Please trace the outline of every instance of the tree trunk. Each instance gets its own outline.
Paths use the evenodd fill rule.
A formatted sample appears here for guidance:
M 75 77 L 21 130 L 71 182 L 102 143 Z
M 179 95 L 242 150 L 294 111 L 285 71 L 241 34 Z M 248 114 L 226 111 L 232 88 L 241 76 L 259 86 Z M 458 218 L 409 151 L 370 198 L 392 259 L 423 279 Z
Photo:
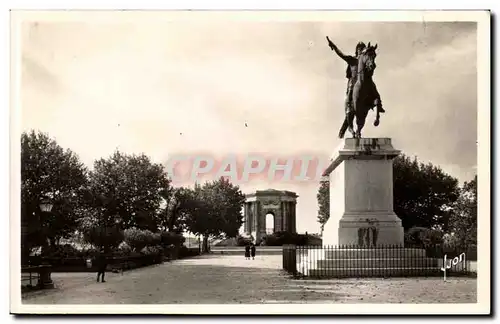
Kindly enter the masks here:
M 29 264 L 29 260 L 30 256 L 31 248 L 28 244 L 23 244 L 22 249 L 21 247 L 22 254 L 21 265 L 24 266 Z
M 177 204 L 172 208 L 171 216 L 168 220 L 168 225 L 169 231 L 173 231 L 176 229 L 174 229 L 177 218 L 178 213 L 180 206 L 181 205 Z
M 203 235 L 202 254 L 203 253 L 208 253 L 209 251 L 208 237 L 210 236 L 206 235 Z
M 49 246 L 48 241 L 46 238 L 44 238 L 41 246 L 40 255 L 43 257 L 47 255 L 48 254 L 48 250 Z

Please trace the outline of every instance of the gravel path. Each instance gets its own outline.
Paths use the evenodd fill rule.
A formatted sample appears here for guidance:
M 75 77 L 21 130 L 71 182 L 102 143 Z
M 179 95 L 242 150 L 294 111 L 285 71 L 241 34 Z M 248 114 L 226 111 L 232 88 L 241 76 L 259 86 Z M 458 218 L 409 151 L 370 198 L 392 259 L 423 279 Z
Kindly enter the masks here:
M 175 303 L 192 304 L 251 303 L 476 303 L 477 279 L 465 278 L 450 279 L 444 283 L 443 278 L 359 279 L 293 280 L 281 271 L 281 255 L 262 255 L 253 260 L 245 260 L 243 256 L 216 256 L 196 257 L 130 271 L 121 274 L 107 273 L 106 283 L 96 283 L 94 273 L 53 273 L 53 279 L 56 284 L 56 289 L 30 293 L 23 296 L 23 304 L 171 304 Z

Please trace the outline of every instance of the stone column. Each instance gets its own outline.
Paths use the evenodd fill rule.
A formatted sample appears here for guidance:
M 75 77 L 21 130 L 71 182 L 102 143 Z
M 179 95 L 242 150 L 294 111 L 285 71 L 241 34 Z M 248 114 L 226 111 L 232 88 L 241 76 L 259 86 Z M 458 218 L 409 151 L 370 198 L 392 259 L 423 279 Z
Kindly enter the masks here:
M 273 210 L 274 217 L 273 218 L 273 222 L 274 232 L 275 232 L 279 231 L 279 227 L 280 219 L 279 211 L 275 210 Z
M 254 202 L 254 216 L 253 214 L 255 225 L 255 232 L 256 234 L 255 239 L 257 243 L 259 242 L 261 237 L 260 235 L 261 231 L 260 230 L 261 224 L 259 214 L 259 207 L 260 203 L 258 200 Z
M 258 206 L 257 211 L 258 209 L 258 213 L 257 218 L 258 216 L 260 227 L 259 225 L 260 233 L 260 237 L 259 239 L 266 235 L 266 216 L 264 212 L 263 213 L 262 203 L 260 202 L 258 202 Z
M 249 229 L 250 233 L 254 231 L 255 231 L 255 216 L 254 218 L 255 212 L 255 203 L 253 202 L 252 201 L 249 205 Z
M 254 225 L 253 225 L 255 229 L 255 232 L 259 233 L 259 225 L 260 227 L 259 220 L 259 210 L 258 212 L 259 201 L 255 201 L 253 204 L 253 210 L 252 221 Z
M 275 228 L 276 233 L 277 232 L 279 232 L 283 231 L 283 221 L 284 217 L 283 210 L 283 201 L 280 201 L 280 208 L 278 212 L 280 215 L 279 222 L 277 223 L 278 227 Z
M 296 201 L 295 201 L 291 203 L 291 231 L 292 233 L 296 233 Z
M 245 234 L 246 234 L 250 233 L 249 218 L 248 208 L 248 204 L 246 201 L 244 204 L 244 230 Z
M 266 235 L 266 215 L 263 210 L 262 208 L 262 204 L 263 203 L 259 202 L 259 215 L 260 229 L 261 237 L 262 237 Z
M 289 217 L 288 212 L 288 201 L 285 201 L 283 205 L 283 231 L 288 231 L 288 221 Z
M 274 226 L 274 231 L 277 232 L 281 231 L 282 217 L 282 213 L 281 208 L 280 208 L 274 210 L 275 215 Z M 280 207 L 281 207 L 281 201 L 280 203 Z

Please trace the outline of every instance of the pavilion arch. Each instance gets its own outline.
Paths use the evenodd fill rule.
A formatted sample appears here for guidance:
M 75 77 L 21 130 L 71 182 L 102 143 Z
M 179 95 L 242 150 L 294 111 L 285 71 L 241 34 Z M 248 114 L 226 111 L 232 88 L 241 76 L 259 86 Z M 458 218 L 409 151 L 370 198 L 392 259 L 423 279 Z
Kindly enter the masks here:
M 265 216 L 265 221 L 266 234 L 272 234 L 276 232 L 275 229 L 275 217 L 276 217 L 273 211 L 268 211 Z

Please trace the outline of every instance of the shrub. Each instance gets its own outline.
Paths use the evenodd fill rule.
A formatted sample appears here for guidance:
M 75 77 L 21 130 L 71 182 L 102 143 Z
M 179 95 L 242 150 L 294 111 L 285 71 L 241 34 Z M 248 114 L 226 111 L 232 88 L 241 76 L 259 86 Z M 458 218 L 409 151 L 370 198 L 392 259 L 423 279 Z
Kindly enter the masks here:
M 135 251 L 141 251 L 144 247 L 149 246 L 156 245 L 154 241 L 158 242 L 160 236 L 155 236 L 151 231 L 147 230 L 142 230 L 134 227 L 124 230 L 124 239 L 127 244 Z
M 151 241 L 149 245 L 154 246 L 160 245 L 162 241 L 162 238 L 160 233 L 152 233 L 151 237 Z
M 162 232 L 160 233 L 161 245 L 166 246 L 171 245 L 178 246 L 182 245 L 185 241 L 185 237 L 181 234 L 180 234 L 173 232 Z
M 307 245 L 322 246 L 322 238 L 315 236 L 311 235 L 307 235 Z
M 163 252 L 163 247 L 162 247 L 158 245 L 156 246 L 150 246 L 144 247 L 141 251 L 140 250 L 141 254 L 146 255 L 157 256 L 162 254 Z
M 211 245 L 215 246 L 221 246 L 219 247 L 225 246 L 223 247 L 230 246 L 238 246 L 238 235 L 237 237 L 231 238 L 227 238 L 220 241 L 214 244 Z
M 422 227 L 412 227 L 406 232 L 404 237 L 405 241 L 405 244 L 420 246 L 424 247 L 425 246 L 435 245 L 443 243 L 443 234 L 440 230 L 435 230 Z
M 126 242 L 121 242 L 114 254 L 121 256 L 127 256 L 131 254 L 133 250 L 132 249 Z
M 81 251 L 80 251 L 70 244 L 65 244 L 63 245 L 58 245 L 49 247 L 49 248 L 46 252 L 45 256 L 55 258 L 70 258 L 79 257 L 82 255 Z
M 238 235 L 236 239 L 236 242 L 237 246 L 245 246 L 254 242 L 254 240 L 253 236 L 248 236 Z
M 427 228 L 419 227 L 411 227 L 405 234 L 405 243 L 419 245 L 423 245 L 423 243 L 421 239 L 422 233 L 427 230 Z
M 98 249 L 94 248 L 88 248 L 90 249 L 82 250 L 81 253 L 83 258 L 85 259 L 91 257 L 89 258 L 93 258 L 97 256 L 100 252 Z
M 116 248 L 123 241 L 124 237 L 124 232 L 115 226 L 107 227 L 97 227 L 88 227 L 83 229 L 83 235 L 84 241 L 89 243 L 94 246 L 99 247 L 106 246 L 112 248 Z
M 308 239 L 309 235 L 295 233 L 283 232 L 275 232 L 275 233 L 267 235 L 263 237 L 263 245 L 272 246 L 281 246 L 285 244 L 304 245 L 308 245 Z
M 421 233 L 421 239 L 424 245 L 425 246 L 441 244 L 443 243 L 443 234 L 440 230 L 427 229 L 427 230 Z

